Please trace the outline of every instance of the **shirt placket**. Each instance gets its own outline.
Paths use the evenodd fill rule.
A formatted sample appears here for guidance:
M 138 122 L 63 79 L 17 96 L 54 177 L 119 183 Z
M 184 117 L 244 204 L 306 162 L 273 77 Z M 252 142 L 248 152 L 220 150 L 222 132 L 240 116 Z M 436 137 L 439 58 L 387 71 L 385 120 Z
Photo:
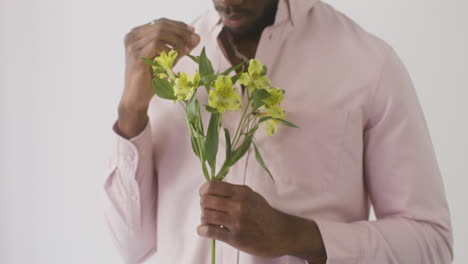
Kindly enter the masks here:
M 283 23 L 265 28 L 262 33 L 256 52 L 255 59 L 259 60 L 268 68 L 268 72 L 267 76 L 271 79 L 273 73 L 277 66 L 277 55 L 280 51 L 288 35 L 292 29 L 292 25 L 288 22 L 283 22 Z M 215 43 L 216 53 L 216 65 L 219 70 L 233 66 L 224 55 L 217 38 L 222 28 L 222 25 L 217 25 L 212 32 Z M 222 249 L 223 257 L 223 264 L 242 264 L 239 258 L 239 250 L 238 250 L 227 245 Z M 251 149 L 249 149 L 245 156 L 238 162 L 243 162 L 243 177 L 242 181 L 245 185 L 248 172 L 248 164 L 251 153 Z

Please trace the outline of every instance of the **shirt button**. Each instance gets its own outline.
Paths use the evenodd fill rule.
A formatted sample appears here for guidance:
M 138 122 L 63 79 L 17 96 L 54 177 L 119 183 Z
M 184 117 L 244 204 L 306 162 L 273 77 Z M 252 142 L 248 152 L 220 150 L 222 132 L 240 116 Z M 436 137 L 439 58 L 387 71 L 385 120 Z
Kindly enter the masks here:
M 135 195 L 131 195 L 131 199 L 132 201 L 136 201 L 136 199 L 137 199 Z

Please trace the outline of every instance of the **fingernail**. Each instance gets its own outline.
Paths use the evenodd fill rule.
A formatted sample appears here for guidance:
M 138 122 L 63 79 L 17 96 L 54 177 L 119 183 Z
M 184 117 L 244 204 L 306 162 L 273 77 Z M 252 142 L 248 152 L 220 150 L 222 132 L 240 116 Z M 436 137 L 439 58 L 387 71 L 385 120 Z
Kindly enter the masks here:
M 187 25 L 188 29 L 193 32 L 195 29 L 195 28 L 189 25 Z

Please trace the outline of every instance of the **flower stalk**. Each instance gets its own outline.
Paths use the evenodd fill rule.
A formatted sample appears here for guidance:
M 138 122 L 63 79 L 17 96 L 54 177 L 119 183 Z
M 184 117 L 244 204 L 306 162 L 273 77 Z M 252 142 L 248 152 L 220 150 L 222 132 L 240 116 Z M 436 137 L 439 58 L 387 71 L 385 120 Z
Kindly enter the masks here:
M 267 69 L 259 60 L 250 60 L 246 73 L 242 71 L 232 76 L 229 74 L 240 68 L 241 64 L 232 67 L 222 72 L 215 72 L 203 48 L 199 56 L 188 55 L 199 67 L 192 75 L 182 72 L 175 72 L 173 66 L 178 54 L 175 50 L 163 52 L 152 60 L 145 58 L 140 58 L 153 69 L 153 89 L 156 95 L 163 99 L 179 102 L 185 111 L 185 119 L 189 132 L 193 151 L 200 161 L 202 172 L 206 180 L 224 180 L 231 167 L 244 156 L 253 143 L 257 160 L 274 182 L 274 180 L 263 159 L 253 139 L 255 133 L 261 123 L 265 123 L 265 129 L 268 135 L 273 135 L 277 130 L 276 125 L 280 123 L 292 127 L 297 127 L 285 120 L 285 111 L 279 105 L 283 99 L 284 91 L 274 87 L 270 87 L 270 80 L 266 77 Z M 197 90 L 204 85 L 208 93 L 208 100 L 204 107 L 211 115 L 208 128 L 205 133 L 203 126 L 200 103 L 197 97 Z M 223 114 L 227 111 L 241 111 L 241 117 L 237 125 L 232 140 L 230 131 L 222 126 Z M 224 162 L 217 173 L 216 167 L 219 145 L 219 134 L 223 130 L 226 141 L 226 152 Z M 247 99 L 244 105 L 242 99 L 235 86 L 236 82 L 246 86 Z M 215 264 L 215 250 L 216 240 L 211 239 L 211 264 Z

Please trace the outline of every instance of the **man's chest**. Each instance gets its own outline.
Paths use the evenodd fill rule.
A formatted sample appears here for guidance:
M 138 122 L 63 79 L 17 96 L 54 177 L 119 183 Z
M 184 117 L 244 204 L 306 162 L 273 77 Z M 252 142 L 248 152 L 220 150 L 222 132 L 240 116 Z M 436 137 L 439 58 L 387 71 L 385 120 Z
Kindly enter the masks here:
M 366 101 L 371 82 L 370 73 L 353 66 L 353 55 L 349 54 L 338 46 L 318 44 L 311 41 L 300 41 L 297 35 L 293 34 L 270 41 L 268 31 L 260 40 L 255 58 L 265 63 L 268 68 L 268 76 L 271 80 L 271 85 L 286 90 L 285 96 L 281 106 L 286 110 L 286 119 L 300 127 L 298 128 L 281 127 L 273 137 L 267 136 L 262 127 L 255 136 L 256 145 L 261 149 L 263 158 L 274 176 L 277 183 L 269 182 L 269 178 L 254 160 L 247 162 L 248 159 L 255 159 L 254 155 L 246 156 L 246 160 L 241 162 L 242 168 L 233 169 L 227 180 L 236 183 L 246 183 L 267 197 L 269 201 L 281 208 L 284 196 L 302 200 L 310 199 L 334 188 L 336 181 L 347 182 L 351 185 L 362 182 L 363 130 L 366 118 L 365 107 Z M 216 71 L 220 72 L 234 65 L 225 54 L 216 39 L 212 37 L 203 43 Z M 194 64 L 188 63 L 177 68 L 184 71 L 195 71 Z M 227 126 L 235 127 L 236 118 L 231 119 L 226 116 L 224 120 Z M 206 104 L 206 97 L 200 96 L 201 104 Z M 343 164 L 350 164 L 353 169 L 343 168 Z M 348 170 L 344 179 L 343 170 Z

